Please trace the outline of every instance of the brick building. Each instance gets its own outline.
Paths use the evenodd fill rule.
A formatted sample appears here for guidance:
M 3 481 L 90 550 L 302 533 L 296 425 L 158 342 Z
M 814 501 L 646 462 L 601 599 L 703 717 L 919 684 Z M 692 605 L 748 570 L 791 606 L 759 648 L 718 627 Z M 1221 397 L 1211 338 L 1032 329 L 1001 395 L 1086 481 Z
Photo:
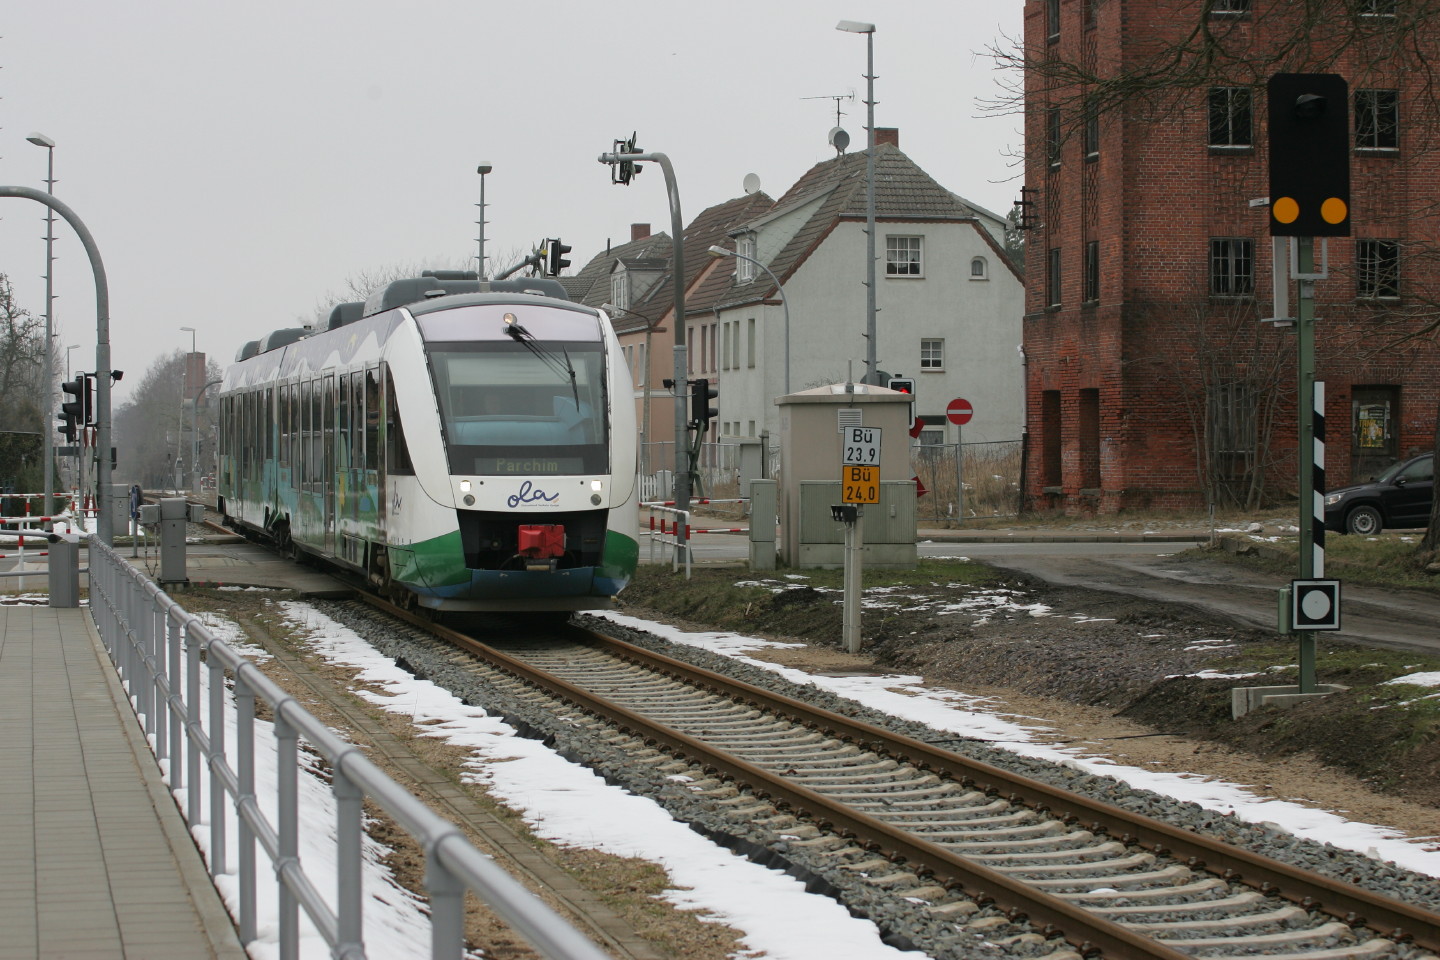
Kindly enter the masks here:
M 1297 417 L 1294 328 L 1263 321 L 1273 315 L 1268 210 L 1259 200 L 1268 194 L 1265 82 L 1271 72 L 1335 72 L 1349 81 L 1353 236 L 1328 242 L 1330 277 L 1316 283 L 1317 378 L 1326 382 L 1329 484 L 1346 484 L 1434 442 L 1440 387 L 1435 343 L 1428 337 L 1399 342 L 1435 316 L 1440 192 L 1440 125 L 1415 70 L 1383 51 L 1405 29 L 1412 47 L 1433 56 L 1440 26 L 1395 16 L 1397 0 L 1333 0 L 1350 14 L 1315 30 L 1298 49 L 1287 39 L 1297 27 L 1284 4 L 1263 0 L 1025 0 L 1026 197 L 1030 200 L 1026 241 L 1026 494 L 1033 507 L 1077 513 L 1258 503 L 1295 494 Z M 1176 85 L 1114 96 L 1119 71 L 1140 73 L 1187 37 L 1192 51 L 1170 64 Z

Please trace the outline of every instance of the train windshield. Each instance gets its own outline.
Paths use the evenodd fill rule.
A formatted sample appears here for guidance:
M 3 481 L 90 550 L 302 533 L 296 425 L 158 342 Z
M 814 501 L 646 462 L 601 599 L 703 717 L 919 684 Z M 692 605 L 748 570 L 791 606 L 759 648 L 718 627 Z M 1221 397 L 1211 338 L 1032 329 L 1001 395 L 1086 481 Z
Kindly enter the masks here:
M 431 366 L 439 403 L 452 475 L 500 476 L 518 475 L 535 476 L 599 474 L 608 473 L 604 349 L 600 341 L 523 340 L 503 339 L 429 344 Z

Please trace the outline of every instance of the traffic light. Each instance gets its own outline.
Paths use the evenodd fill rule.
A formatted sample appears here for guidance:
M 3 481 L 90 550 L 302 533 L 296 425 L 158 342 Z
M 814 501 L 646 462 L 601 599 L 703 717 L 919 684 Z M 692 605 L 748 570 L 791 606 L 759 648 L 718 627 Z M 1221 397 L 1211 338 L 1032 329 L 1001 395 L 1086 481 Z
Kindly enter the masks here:
M 1344 78 L 1335 74 L 1275 74 L 1268 81 L 1270 225 L 1272 236 L 1350 237 L 1350 134 L 1348 114 L 1348 85 Z
M 62 383 L 62 392 L 75 398 L 71 400 L 62 401 L 59 422 L 61 435 L 68 441 L 73 443 L 77 439 L 79 426 L 85 424 L 85 390 L 87 379 L 83 373 L 75 380 Z
M 718 409 L 710 404 L 718 395 L 718 390 L 712 387 L 710 379 L 704 378 L 690 380 L 691 392 L 691 414 L 690 418 L 692 427 L 703 433 L 708 427 L 709 421 L 718 415 Z
M 84 386 L 81 396 L 83 404 L 83 415 L 80 422 L 85 425 L 93 425 L 97 423 L 94 401 L 94 392 L 95 376 L 90 374 L 81 374 L 80 379 Z
M 915 421 L 915 380 L 911 378 L 903 378 L 891 377 L 888 382 L 889 389 L 910 395 L 912 399 L 908 406 L 908 421 L 907 428 L 913 428 Z
M 552 276 L 559 276 L 562 270 L 570 266 L 572 262 L 563 256 L 572 250 L 572 246 L 562 244 L 559 238 L 547 239 L 547 255 L 548 273 Z
M 635 160 L 622 160 L 612 165 L 612 183 L 628 185 L 641 170 L 641 166 Z M 633 154 L 642 152 L 636 145 L 636 133 L 632 131 L 632 136 L 627 140 L 615 140 L 613 146 L 613 152 L 617 154 Z

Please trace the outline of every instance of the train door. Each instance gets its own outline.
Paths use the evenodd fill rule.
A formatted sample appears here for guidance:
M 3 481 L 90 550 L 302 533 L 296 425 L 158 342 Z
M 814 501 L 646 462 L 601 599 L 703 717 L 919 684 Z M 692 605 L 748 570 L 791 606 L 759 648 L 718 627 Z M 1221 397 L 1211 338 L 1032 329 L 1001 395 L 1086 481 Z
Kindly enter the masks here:
M 333 556 L 335 548 L 335 533 L 336 519 L 335 488 L 336 458 L 335 454 L 336 432 L 336 378 L 334 374 L 325 374 L 318 382 L 323 399 L 321 451 L 323 459 L 321 466 L 322 500 L 324 539 L 323 549 L 326 554 Z
M 366 516 L 369 528 L 367 535 L 370 540 L 382 542 L 386 539 L 383 526 L 385 491 L 381 466 L 381 442 L 380 427 L 383 408 L 380 366 L 369 366 L 364 373 L 363 393 L 364 407 L 364 450 L 363 457 Z

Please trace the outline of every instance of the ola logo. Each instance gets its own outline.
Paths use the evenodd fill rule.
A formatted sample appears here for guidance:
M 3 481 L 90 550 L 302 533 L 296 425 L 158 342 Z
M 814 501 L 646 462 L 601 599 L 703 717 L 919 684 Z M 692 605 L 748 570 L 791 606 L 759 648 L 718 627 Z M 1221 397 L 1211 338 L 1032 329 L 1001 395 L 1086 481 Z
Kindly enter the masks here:
M 1284 224 L 1291 224 L 1299 217 L 1299 205 L 1294 198 L 1286 196 L 1276 199 L 1272 206 L 1272 214 L 1275 220 Z
M 1325 222 L 1333 225 L 1342 223 L 1348 215 L 1348 208 L 1346 203 L 1343 199 L 1336 197 L 1329 197 L 1321 204 L 1321 217 Z

